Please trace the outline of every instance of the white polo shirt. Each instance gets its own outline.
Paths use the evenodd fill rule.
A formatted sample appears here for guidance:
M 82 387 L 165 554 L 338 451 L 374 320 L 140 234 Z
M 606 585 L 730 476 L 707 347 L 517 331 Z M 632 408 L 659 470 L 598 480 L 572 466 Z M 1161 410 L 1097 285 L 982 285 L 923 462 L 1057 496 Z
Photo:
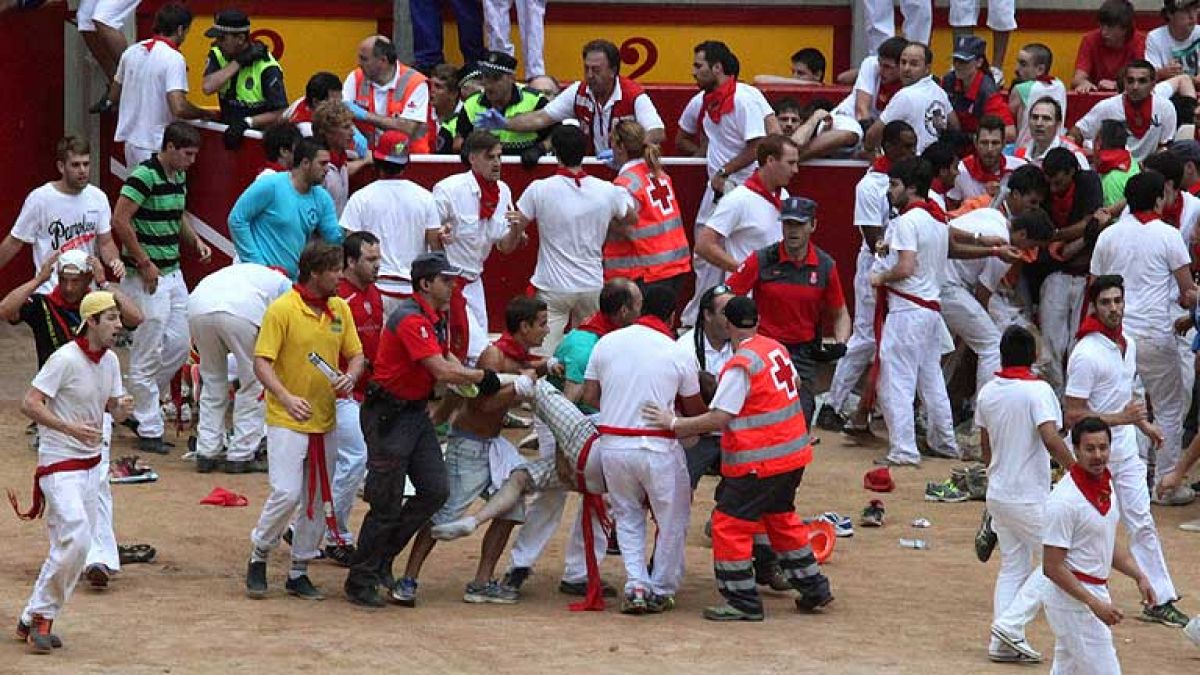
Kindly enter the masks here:
M 1174 106 L 1167 98 L 1152 95 L 1152 123 L 1140 140 L 1131 133 L 1128 137 L 1126 147 L 1139 163 L 1152 154 L 1163 144 L 1173 140 L 1176 132 L 1177 119 Z M 1080 131 L 1085 139 L 1093 139 L 1099 131 L 1102 122 L 1106 120 L 1126 121 L 1123 99 L 1123 94 L 1117 94 L 1099 102 L 1086 114 L 1075 123 L 1075 127 Z
M 743 185 L 739 185 L 721 198 L 704 226 L 720 234 L 725 238 L 724 248 L 731 257 L 740 264 L 753 252 L 782 239 L 780 212 L 772 203 Z M 781 193 L 781 200 L 789 198 L 785 188 Z
M 859 91 L 866 93 L 871 97 L 871 113 L 875 112 L 877 103 L 880 78 L 878 60 L 878 56 L 869 56 L 861 60 L 855 82 L 848 96 L 841 101 L 833 111 L 857 120 L 856 105 L 856 98 Z
M 932 301 L 940 301 L 940 289 L 944 281 L 949 242 L 949 229 L 922 209 L 913 209 L 892 220 L 884 239 L 889 251 L 883 261 L 877 261 L 877 270 L 890 269 L 898 263 L 898 251 L 916 251 L 916 268 L 913 274 L 907 278 L 887 285 L 909 295 Z M 924 308 L 896 295 L 888 294 L 888 311 L 892 313 Z
M 673 409 L 677 396 L 687 397 L 699 394 L 698 372 L 694 356 L 690 356 L 680 349 L 674 340 L 653 329 L 635 324 L 610 333 L 601 338 L 594 347 L 585 372 L 585 379 L 600 383 L 601 395 L 597 425 L 629 429 L 649 429 L 642 416 L 642 408 L 651 402 L 661 408 Z M 651 436 L 619 436 L 602 434 L 598 442 L 605 448 L 638 449 L 665 452 L 678 447 L 676 439 Z
M 446 256 L 450 264 L 463 270 L 468 279 L 476 279 L 482 274 L 484 265 L 495 243 L 501 240 L 509 231 L 505 214 L 512 209 L 512 197 L 510 188 L 503 181 L 499 181 L 499 201 L 491 218 L 480 220 L 479 213 L 481 189 L 471 171 L 447 177 L 435 184 L 432 194 L 436 203 L 440 222 L 450 230 L 450 239 L 445 245 Z
M 1029 116 L 1030 108 L 1038 101 L 1044 98 L 1051 98 L 1057 102 L 1064 120 L 1066 120 L 1068 100 L 1066 87 L 1061 80 L 1055 78 L 1049 83 L 1035 80 L 1030 83 L 1024 97 L 1022 99 L 1023 106 L 1020 118 L 1017 122 L 1017 146 L 1022 145 L 1032 140 L 1029 130 Z M 1065 133 L 1065 129 L 1060 126 L 1059 134 Z
M 378 286 L 381 291 L 393 294 L 412 294 L 410 267 L 413 258 L 427 250 L 425 236 L 427 231 L 441 229 L 441 221 L 433 195 L 418 184 L 402 179 L 374 181 L 353 194 L 341 216 L 340 226 L 349 232 L 368 231 L 379 238 L 382 258 Z
M 1061 409 L 1053 389 L 1047 382 L 996 377 L 982 387 L 977 397 L 975 423 L 988 431 L 991 447 L 991 462 L 988 467 L 987 499 L 1000 502 L 1028 504 L 1045 502 L 1051 485 L 1050 456 L 1040 436 L 1038 426 L 1046 422 L 1054 422 L 1056 430 L 1062 423 Z
M 972 259 L 947 259 L 946 283 L 959 286 L 973 292 L 977 283 L 981 284 L 991 292 L 995 292 L 1011 266 L 995 257 Z M 1001 212 L 994 208 L 987 207 L 973 210 L 950 221 L 951 227 L 973 234 L 977 233 L 983 236 L 994 236 L 1009 241 L 1009 234 L 1007 220 Z
M 1156 69 L 1160 69 L 1173 61 L 1177 61 L 1182 65 L 1183 72 L 1194 77 L 1200 73 L 1200 26 L 1195 26 L 1190 34 L 1185 40 L 1177 41 L 1171 35 L 1168 26 L 1164 25 L 1150 31 L 1146 36 L 1145 47 L 1145 59 L 1151 63 Z
M 259 326 L 268 306 L 276 299 L 292 288 L 292 282 L 288 276 L 265 266 L 253 263 L 238 263 L 220 269 L 206 276 L 197 284 L 188 297 L 187 314 L 189 318 L 220 312 L 231 314 Z
M 51 255 L 58 251 L 78 249 L 92 255 L 97 254 L 96 237 L 111 232 L 111 210 L 106 195 L 97 187 L 88 184 L 78 195 L 61 192 L 52 182 L 47 182 L 29 193 L 11 230 L 12 237 L 32 246 L 34 269 L 38 270 Z M 36 292 L 49 294 L 58 283 L 55 277 L 39 286 Z
M 1179 314 L 1175 308 L 1178 291 L 1172 271 L 1190 265 L 1190 256 L 1179 230 L 1157 219 L 1145 224 L 1140 222 L 1130 214 L 1124 214 L 1114 223 L 1102 231 L 1097 240 L 1091 260 L 1090 271 L 1091 275 L 1119 274 L 1124 278 L 1125 300 L 1124 328 L 1127 333 L 1141 337 L 1173 335 L 1173 320 Z
M 400 118 L 424 124 L 428 123 L 429 93 L 427 81 L 415 89 L 406 103 Z M 395 74 L 391 81 L 382 86 L 371 81 L 373 107 L 369 112 L 384 116 L 389 116 L 387 103 L 388 95 L 396 89 L 396 85 L 400 75 L 400 69 L 397 65 Z M 344 101 L 355 101 L 357 97 L 359 69 L 356 69 L 348 74 L 344 80 L 342 93 Z
M 611 221 L 637 209 L 627 190 L 592 176 L 583 177 L 578 187 L 572 178 L 556 175 L 531 182 L 517 202 L 518 211 L 537 223 L 539 240 L 537 264 L 530 283 L 539 290 L 565 292 L 599 291 L 603 286 L 602 250 Z
M 1101 414 L 1112 414 L 1120 412 L 1132 400 L 1136 385 L 1136 340 L 1126 332 L 1126 348 L 1123 357 L 1117 344 L 1099 333 L 1091 333 L 1078 341 L 1069 355 L 1064 396 L 1086 400 L 1088 409 Z M 1118 425 L 1111 428 L 1112 436 L 1110 462 L 1115 463 L 1128 459 L 1138 453 L 1134 427 L 1130 425 Z
M 890 182 L 889 176 L 885 173 L 869 169 L 856 185 L 855 194 L 853 224 L 857 227 L 878 227 L 885 231 L 889 224 L 891 208 L 888 198 L 888 190 Z M 864 237 L 860 246 L 861 250 L 870 253 L 874 252 L 868 250 L 867 243 Z
M 125 395 L 118 358 L 114 350 L 108 350 L 97 363 L 93 363 L 75 342 L 71 342 L 54 352 L 35 376 L 31 385 L 47 397 L 49 410 L 63 421 L 73 424 L 88 424 L 100 430 L 102 426 L 108 399 Z M 63 432 L 39 425 L 38 463 L 43 466 L 57 461 L 90 457 L 101 453 L 101 445 L 87 446 L 81 441 Z
M 1090 162 L 1075 143 L 1065 136 L 1060 135 L 1055 137 L 1044 153 L 1036 154 L 1034 146 L 1034 141 L 1031 137 L 1025 144 L 1018 144 L 1017 156 L 1029 163 L 1041 168 L 1045 155 L 1051 150 L 1058 147 L 1064 147 L 1071 151 L 1075 156 L 1080 169 L 1087 170 L 1091 168 Z
M 613 120 L 613 110 L 616 103 L 622 99 L 622 92 L 619 81 L 614 82 L 614 89 L 608 100 L 602 104 L 597 101 L 589 89 L 585 98 L 578 95 L 581 82 L 577 81 L 561 92 L 541 110 L 556 122 L 575 118 L 575 102 L 577 97 L 585 100 L 594 112 L 592 122 L 591 137 L 595 153 L 610 149 L 609 139 L 611 130 L 617 120 Z M 664 128 L 664 124 L 648 93 L 636 97 L 633 104 L 634 118 L 647 131 Z
M 702 131 L 708 141 L 706 156 L 708 173 L 710 178 L 743 150 L 749 141 L 766 136 L 765 119 L 773 110 L 763 94 L 755 87 L 740 82 L 736 84 L 733 112 L 722 116 L 719 122 L 713 122 L 706 112 L 700 121 L 704 92 L 698 92 L 688 103 L 679 120 L 679 128 L 692 135 Z M 757 167 L 757 161 L 752 163 L 728 177 L 737 183 L 743 183 Z
M 187 65 L 181 53 L 168 45 L 150 40 L 143 40 L 125 49 L 120 58 L 114 80 L 122 86 L 115 140 L 156 152 L 161 149 L 163 133 L 166 126 L 175 120 L 167 101 L 167 93 L 174 91 L 188 92 Z
M 918 156 L 927 147 L 938 139 L 941 132 L 947 128 L 949 117 L 953 110 L 945 91 L 929 75 L 918 81 L 903 87 L 896 93 L 880 115 L 880 121 L 885 124 L 898 120 L 906 121 L 915 131 L 917 138 L 916 152 Z
M 698 371 L 706 372 L 714 376 L 719 376 L 726 363 L 733 357 L 734 353 L 732 342 L 728 340 L 719 348 L 714 347 L 706 335 L 701 339 L 705 357 L 704 367 L 700 368 L 699 360 L 696 353 L 695 336 L 696 329 L 692 328 L 679 337 L 676 342 L 681 349 L 695 361 Z
M 1107 514 L 1101 514 L 1082 494 L 1069 472 L 1056 484 L 1047 501 L 1044 513 L 1043 545 L 1067 549 L 1065 561 L 1067 568 L 1100 579 L 1108 579 L 1112 570 L 1112 560 L 1120 514 L 1120 507 L 1116 498 L 1111 499 Z M 1082 604 L 1053 585 L 1057 592 L 1047 593 L 1045 599 L 1047 603 L 1062 607 L 1076 607 Z M 1097 596 L 1107 597 L 1107 587 L 1084 583 L 1083 587 Z
M 965 162 L 960 161 L 958 165 L 958 176 L 954 185 L 947 192 L 946 197 L 960 202 L 973 197 L 988 194 L 986 184 L 975 179 L 968 171 Z M 1001 188 L 1007 184 L 1008 175 L 1017 168 L 1025 164 L 1025 160 L 1009 155 L 1000 155 L 1004 166 L 1000 183 Z

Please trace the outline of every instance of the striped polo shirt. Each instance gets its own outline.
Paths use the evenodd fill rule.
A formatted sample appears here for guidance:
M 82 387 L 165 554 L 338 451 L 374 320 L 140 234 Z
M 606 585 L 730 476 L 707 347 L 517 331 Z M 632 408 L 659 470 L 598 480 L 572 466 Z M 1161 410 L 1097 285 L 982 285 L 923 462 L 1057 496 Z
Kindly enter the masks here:
M 180 267 L 179 242 L 182 216 L 186 201 L 185 172 L 179 172 L 169 178 L 157 155 L 133 168 L 119 194 L 136 203 L 139 208 L 132 218 L 132 224 L 139 244 L 161 273 L 171 273 Z M 121 257 L 131 270 L 136 270 L 136 262 L 126 249 Z

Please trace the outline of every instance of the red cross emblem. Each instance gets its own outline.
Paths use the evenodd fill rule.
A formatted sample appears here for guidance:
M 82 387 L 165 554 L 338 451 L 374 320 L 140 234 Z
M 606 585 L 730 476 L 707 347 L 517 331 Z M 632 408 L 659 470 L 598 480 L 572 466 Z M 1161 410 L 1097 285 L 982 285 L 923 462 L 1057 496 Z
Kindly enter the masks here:
M 775 348 L 768 356 L 771 367 L 771 374 L 773 382 L 778 389 L 787 393 L 789 399 L 795 399 L 798 395 L 795 372 L 790 359 L 785 356 L 781 350 Z
M 656 204 L 663 215 L 668 215 L 675 211 L 674 206 L 673 193 L 669 184 L 659 179 L 650 177 L 647 193 L 652 201 Z

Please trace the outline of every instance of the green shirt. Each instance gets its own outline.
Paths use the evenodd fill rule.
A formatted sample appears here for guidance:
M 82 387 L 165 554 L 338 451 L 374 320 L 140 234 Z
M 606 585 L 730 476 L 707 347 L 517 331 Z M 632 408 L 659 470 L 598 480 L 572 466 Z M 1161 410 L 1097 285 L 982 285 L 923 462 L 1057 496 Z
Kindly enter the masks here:
M 1104 206 L 1108 207 L 1124 199 L 1124 189 L 1129 178 L 1141 172 L 1137 160 L 1130 158 L 1130 169 L 1127 171 L 1113 170 L 1103 175 L 1101 179 L 1104 201 Z
M 161 273 L 168 273 L 180 268 L 179 244 L 182 216 L 186 202 L 186 190 L 185 175 L 182 171 L 169 178 L 156 155 L 133 169 L 121 190 L 120 195 L 129 199 L 139 207 L 132 218 L 132 225 L 139 244 Z M 126 248 L 122 257 L 131 270 L 136 270 L 136 262 Z
M 580 385 L 584 383 L 586 370 L 591 352 L 601 337 L 592 332 L 576 329 L 567 334 L 556 350 L 554 356 L 563 364 L 565 371 L 565 381 Z M 579 409 L 589 415 L 598 411 L 588 406 L 579 404 Z M 564 384 L 560 378 L 553 378 L 550 382 L 562 390 Z

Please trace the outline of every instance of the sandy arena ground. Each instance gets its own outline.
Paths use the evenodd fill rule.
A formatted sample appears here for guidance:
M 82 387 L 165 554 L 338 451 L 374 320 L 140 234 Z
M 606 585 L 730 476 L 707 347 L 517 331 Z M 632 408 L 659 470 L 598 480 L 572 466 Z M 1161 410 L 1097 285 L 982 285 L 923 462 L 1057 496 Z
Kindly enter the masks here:
M 25 646 L 11 641 L 0 656 L 0 672 L 28 673 L 366 672 L 370 670 L 464 673 L 581 672 L 965 673 L 1048 672 L 1050 666 L 1005 666 L 988 663 L 985 652 L 997 558 L 984 566 L 975 559 L 971 542 L 983 504 L 929 504 L 922 500 L 924 481 L 946 478 L 954 462 L 928 459 L 922 468 L 894 471 L 898 491 L 884 496 L 888 519 L 884 529 L 858 529 L 853 539 L 840 539 L 827 571 L 837 599 L 822 617 L 796 615 L 789 594 L 766 593 L 767 621 L 756 624 L 715 624 L 702 620 L 699 610 L 716 600 L 708 542 L 702 532 L 716 478 L 706 478 L 697 492 L 687 550 L 688 574 L 675 612 L 653 617 L 622 617 L 612 602 L 605 613 L 571 613 L 556 588 L 561 567 L 564 530 L 555 538 L 516 606 L 474 606 L 461 602 L 462 586 L 472 576 L 478 554 L 478 538 L 438 545 L 421 581 L 419 607 L 367 611 L 348 604 L 340 593 L 345 571 L 324 562 L 310 568 L 314 582 L 331 597 L 322 603 L 307 603 L 283 594 L 287 547 L 271 559 L 271 596 L 259 602 L 246 599 L 241 591 L 251 532 L 266 493 L 266 475 L 195 474 L 177 450 L 171 457 L 147 457 L 162 478 L 155 484 L 114 487 L 117 534 L 121 543 L 151 542 L 159 551 L 154 564 L 127 566 L 106 592 L 93 592 L 81 584 L 55 628 L 67 646 L 52 656 L 28 656 Z M 7 438 L 7 460 L 0 468 L 0 486 L 15 488 L 27 506 L 35 455 L 28 446 L 17 404 L 35 370 L 32 343 L 24 327 L 0 329 L 0 437 Z M 880 447 L 861 447 L 826 432 L 796 500 L 802 516 L 829 510 L 856 515 L 873 495 L 861 489 L 862 476 Z M 14 626 L 47 549 L 43 523 L 23 523 L 7 512 L 0 517 L 0 620 Z M 1126 673 L 1200 673 L 1200 651 L 1177 630 L 1128 618 L 1114 633 Z M 1200 516 L 1200 505 L 1155 511 L 1184 612 L 1200 612 L 1200 536 L 1177 530 L 1177 523 Z M 217 485 L 248 495 L 250 507 L 225 509 L 197 504 Z M 1133 583 L 1118 577 L 1114 593 L 1129 618 L 1138 614 Z M 1032 643 L 1049 655 L 1053 640 L 1043 617 L 1028 632 Z M 899 547 L 899 538 L 920 536 L 932 545 L 922 552 Z M 618 559 L 604 562 L 604 578 L 620 583 L 624 575 Z M 131 453 L 130 434 L 121 429 L 113 456 Z M 919 516 L 933 521 L 931 530 L 914 530 L 908 523 Z M 355 507 L 356 525 L 366 506 Z

